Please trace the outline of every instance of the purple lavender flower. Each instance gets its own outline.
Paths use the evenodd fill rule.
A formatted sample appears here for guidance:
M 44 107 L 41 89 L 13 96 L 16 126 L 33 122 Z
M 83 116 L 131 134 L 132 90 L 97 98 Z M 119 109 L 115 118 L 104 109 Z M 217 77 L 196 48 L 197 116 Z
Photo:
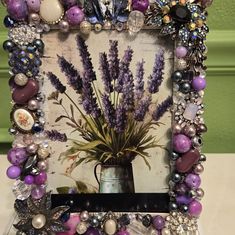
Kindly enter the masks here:
M 134 107 L 134 81 L 133 76 L 130 70 L 127 71 L 127 72 L 123 74 L 123 84 L 122 93 L 123 91 L 122 99 L 124 107 L 126 110 L 127 111 L 133 111 Z
M 100 53 L 100 66 L 99 68 L 101 72 L 101 76 L 104 84 L 105 91 L 109 94 L 113 91 L 112 80 L 109 69 L 109 67 L 106 53 Z
M 104 116 L 109 126 L 112 128 L 115 126 L 115 110 L 113 105 L 110 100 L 108 95 L 106 94 L 105 93 L 102 97 L 102 101 L 104 109 Z
M 164 52 L 162 49 L 156 56 L 154 65 L 153 72 L 149 79 L 148 84 L 148 91 L 153 94 L 158 92 L 163 79 L 164 61 Z
M 124 55 L 120 63 L 119 68 L 119 75 L 117 80 L 117 84 L 116 85 L 115 90 L 120 93 L 123 92 L 124 76 L 125 74 L 129 73 L 129 69 L 130 63 L 132 60 L 133 51 L 129 46 L 126 51 L 125 49 Z
M 138 101 L 139 100 L 143 97 L 144 91 L 144 63 L 145 63 L 143 59 L 142 61 L 137 63 L 136 77 L 135 81 L 136 79 L 135 90 L 135 97 Z
M 53 86 L 55 86 L 53 87 L 61 93 L 64 93 L 66 91 L 66 87 L 62 84 L 56 75 L 51 72 L 48 72 L 47 77 L 48 75 L 48 78 Z
M 77 39 L 77 44 L 80 54 L 81 59 L 84 69 L 84 70 L 87 74 L 87 79 L 89 79 L 89 81 L 93 81 L 96 80 L 96 76 L 91 59 L 90 52 L 89 54 L 88 47 L 83 39 L 83 38 L 78 35 L 77 34 L 76 41 Z
M 67 137 L 65 133 L 61 133 L 56 130 L 50 130 L 45 131 L 45 132 L 48 138 L 52 141 L 66 142 L 67 141 Z
M 152 118 L 153 116 L 153 120 L 158 121 L 166 112 L 171 106 L 173 103 L 172 97 L 170 95 L 168 98 L 164 100 L 161 104 L 158 105 L 156 109 L 153 113 Z
M 109 58 L 109 67 L 110 75 L 113 80 L 117 80 L 117 79 L 119 75 L 119 66 L 118 49 L 118 41 L 115 40 L 115 41 L 110 40 Z
M 73 64 L 69 62 L 62 56 L 59 56 L 58 54 L 58 63 L 60 67 L 62 72 L 65 73 L 66 77 L 67 77 L 68 83 L 76 92 L 80 93 L 82 88 L 82 78 L 80 76 L 79 72 L 74 68 Z
M 150 96 L 143 98 L 140 102 L 138 107 L 135 111 L 134 115 L 134 119 L 137 121 L 143 121 L 146 114 L 148 110 L 149 106 L 151 103 L 151 96 Z
M 116 110 L 116 123 L 115 128 L 116 132 L 121 133 L 125 130 L 126 121 L 127 117 L 126 111 L 122 103 L 120 104 L 119 104 Z

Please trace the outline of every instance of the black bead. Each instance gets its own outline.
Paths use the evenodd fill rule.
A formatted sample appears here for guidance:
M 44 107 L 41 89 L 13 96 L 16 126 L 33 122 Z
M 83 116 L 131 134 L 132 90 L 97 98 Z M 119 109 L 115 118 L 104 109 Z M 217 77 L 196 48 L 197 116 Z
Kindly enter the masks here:
M 189 93 L 191 89 L 191 85 L 189 83 L 185 82 L 181 84 L 180 85 L 180 91 L 185 94 Z
M 176 203 L 174 202 L 170 202 L 169 205 L 169 209 L 170 211 L 177 210 L 178 207 Z
M 184 213 L 188 212 L 188 208 L 189 209 L 187 205 L 182 205 L 180 208 L 180 210 Z
M 6 40 L 3 44 L 3 49 L 6 51 L 12 52 L 14 50 L 15 46 L 16 46 L 14 42 L 10 40 Z
M 178 71 L 176 71 L 172 74 L 171 78 L 173 81 L 174 82 L 178 82 L 182 80 L 183 79 L 183 75 L 182 72 Z
M 118 223 L 122 225 L 122 226 L 126 226 L 130 224 L 130 219 L 128 215 L 129 214 L 125 214 L 123 215 L 118 219 Z
M 179 154 L 175 152 L 172 152 L 170 156 L 171 160 L 175 161 L 176 160 L 179 158 Z
M 178 173 L 173 173 L 171 178 L 174 183 L 177 183 L 181 181 L 181 175 Z
M 4 22 L 5 27 L 9 28 L 14 26 L 15 22 L 8 14 L 4 19 L 3 24 Z
M 152 216 L 148 214 L 144 216 L 143 216 L 142 220 L 142 224 L 146 227 L 149 227 L 151 225 L 152 221 Z
M 206 161 L 206 157 L 203 153 L 202 155 L 201 153 L 200 158 L 199 160 L 202 161 Z
M 189 23 L 191 19 L 191 13 L 187 6 L 183 6 L 178 4 L 174 6 L 173 6 L 170 11 L 170 15 L 174 21 L 175 21 L 180 24 L 182 24 Z
M 70 217 L 70 213 L 69 212 L 65 212 L 65 213 L 61 215 L 60 220 L 64 223 L 68 221 Z

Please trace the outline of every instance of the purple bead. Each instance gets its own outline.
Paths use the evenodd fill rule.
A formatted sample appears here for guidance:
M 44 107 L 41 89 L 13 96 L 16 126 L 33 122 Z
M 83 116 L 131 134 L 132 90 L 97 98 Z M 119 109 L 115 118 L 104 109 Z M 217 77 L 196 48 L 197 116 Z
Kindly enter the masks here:
M 189 188 L 185 185 L 187 184 L 182 183 L 181 184 L 177 184 L 175 188 L 175 192 L 179 195 L 183 195 L 187 193 L 189 190 Z
M 47 179 L 47 175 L 45 171 L 40 172 L 38 175 L 35 176 L 34 181 L 36 185 L 41 185 L 45 183 Z
M 17 166 L 10 166 L 7 170 L 6 175 L 7 173 L 7 176 L 11 179 L 16 179 L 20 176 L 21 172 L 21 168 Z
M 162 230 L 163 229 L 165 225 L 165 221 L 163 217 L 159 215 L 158 215 L 154 217 L 153 220 L 153 225 L 156 230 Z
M 7 10 L 9 14 L 13 19 L 18 20 L 25 20 L 28 15 L 28 10 L 27 5 L 25 1 L 26 0 L 8 0 L 7 3 Z
M 77 4 L 77 0 L 60 0 L 63 5 L 64 6 L 68 8 L 69 8 Z
M 190 174 L 187 175 L 185 179 L 185 183 L 186 183 L 188 187 L 195 189 L 199 188 L 200 184 L 201 184 L 201 180 L 199 175 L 190 173 Z
M 44 187 L 36 187 L 32 189 L 31 194 L 32 198 L 37 200 L 42 198 L 46 191 Z
M 28 157 L 28 155 L 25 149 L 26 148 L 13 148 L 9 150 L 7 157 L 8 157 L 8 161 L 14 165 L 16 165 L 16 166 L 21 164 L 26 161 L 26 160 Z
M 84 14 L 82 10 L 77 6 L 75 6 L 71 7 L 68 11 L 67 9 L 66 16 L 67 20 L 70 25 L 77 25 L 81 23 L 82 22 L 84 18 Z
M 190 197 L 183 195 L 179 196 L 176 197 L 176 201 L 178 204 L 182 204 L 187 205 L 193 201 L 194 200 Z
M 24 181 L 25 184 L 32 185 L 34 182 L 34 177 L 30 175 L 26 175 L 28 176 L 25 176 Z
M 130 233 L 126 230 L 122 230 L 120 231 L 115 235 L 130 235 Z
M 141 12 L 144 12 L 148 9 L 149 5 L 149 0 L 133 0 L 132 3 L 132 8 L 133 10 L 137 10 Z
M 199 77 L 194 77 L 193 81 L 192 82 L 192 86 L 196 91 L 200 91 L 205 89 L 206 85 L 206 81 L 204 77 L 202 76 L 197 76 Z
M 88 229 L 84 235 L 100 235 L 100 233 L 98 229 L 92 227 L 88 228 Z
M 28 7 L 31 12 L 39 12 L 40 8 L 40 2 L 41 4 L 40 0 L 26 0 Z
M 201 214 L 202 208 L 202 206 L 200 202 L 196 200 L 195 200 L 191 202 L 189 206 L 189 210 L 188 211 L 191 216 L 193 216 L 197 217 Z
M 190 139 L 185 135 L 181 134 L 176 134 L 178 135 L 174 135 L 173 140 L 173 148 L 176 152 L 180 153 L 184 153 L 190 150 L 192 144 Z
M 186 56 L 188 52 L 187 48 L 183 46 L 178 46 L 175 51 L 175 54 L 177 58 L 182 58 L 186 57 Z

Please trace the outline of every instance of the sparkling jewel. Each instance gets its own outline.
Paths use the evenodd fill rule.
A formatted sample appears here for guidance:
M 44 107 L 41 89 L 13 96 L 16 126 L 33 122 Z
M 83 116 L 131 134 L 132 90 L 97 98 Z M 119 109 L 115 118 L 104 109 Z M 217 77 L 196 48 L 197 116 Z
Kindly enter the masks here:
M 7 176 L 11 179 L 16 179 L 20 176 L 21 172 L 21 168 L 18 166 L 10 166 L 7 170 L 6 175 L 7 173 Z
M 46 223 L 46 219 L 45 215 L 42 214 L 38 214 L 34 216 L 32 220 L 32 226 L 37 229 L 40 229 L 44 227 Z
M 5 27 L 9 28 L 14 26 L 15 22 L 14 19 L 12 19 L 8 14 L 4 19 L 4 23 Z
M 186 107 L 184 112 L 183 115 L 183 116 L 185 119 L 193 121 L 195 118 L 197 114 L 198 110 L 198 105 L 197 105 L 193 103 L 189 103 Z
M 197 164 L 194 168 L 194 173 L 199 174 L 203 173 L 204 169 L 203 165 L 201 164 Z
M 201 178 L 196 174 L 193 174 L 191 173 L 187 175 L 185 179 L 185 183 L 186 183 L 188 187 L 195 189 L 196 189 L 200 186 L 201 182 Z
M 175 51 L 175 54 L 177 58 L 182 58 L 186 57 L 186 56 L 188 52 L 187 48 L 183 46 L 178 46 Z
M 38 109 L 39 109 L 39 102 L 35 99 L 31 99 L 33 100 L 29 100 L 28 105 L 28 109 L 34 111 Z
M 49 155 L 50 153 L 48 149 L 46 148 L 39 148 L 38 153 L 38 154 L 41 160 L 42 159 L 46 159 Z
M 40 9 L 40 0 L 26 0 L 26 2 L 30 11 L 33 12 L 38 12 Z
M 80 224 L 79 222 L 76 228 L 76 232 L 79 234 L 84 234 L 87 230 L 88 228 L 88 224 L 84 222 L 80 222 Z
M 35 154 L 36 153 L 38 149 L 38 145 L 34 143 L 29 144 L 26 148 L 26 151 L 31 154 Z
M 26 152 L 25 148 L 14 148 L 10 149 L 7 155 L 8 161 L 14 165 L 16 165 L 16 166 L 21 164 L 26 161 L 26 160 L 28 156 L 27 152 Z
M 80 214 L 81 221 L 85 221 L 84 222 L 88 220 L 89 219 L 89 215 L 88 211 L 82 211 Z
M 70 29 L 69 24 L 67 21 L 63 20 L 61 22 L 60 20 L 59 27 L 61 32 L 65 33 L 69 32 L 69 27 Z
M 171 233 L 169 229 L 165 228 L 163 228 L 161 232 L 161 235 L 171 235 Z
M 154 228 L 158 230 L 162 230 L 164 228 L 165 224 L 165 220 L 162 216 L 158 215 L 154 217 L 153 216 L 153 221 L 152 221 Z
M 176 202 L 179 204 L 183 204 L 187 205 L 191 202 L 192 202 L 193 199 L 190 197 L 185 195 L 181 195 L 176 197 Z
M 192 216 L 198 217 L 201 213 L 202 209 L 202 206 L 200 202 L 196 200 L 192 201 L 189 205 L 189 214 Z
M 31 192 L 32 199 L 33 198 L 37 200 L 42 198 L 45 193 L 46 192 L 45 187 L 41 186 L 36 186 L 38 187 L 34 187 Z
M 7 0 L 7 10 L 9 14 L 13 19 L 18 20 L 23 20 L 27 17 L 28 13 L 28 9 L 25 0 Z
M 132 3 L 132 10 L 136 10 L 144 13 L 148 8 L 149 6 L 149 0 L 133 0 Z
M 205 76 L 197 76 L 199 77 L 194 77 L 193 81 L 192 82 L 192 86 L 196 91 L 200 91 L 205 89 L 206 87 L 206 81 L 204 77 Z
M 127 23 L 128 25 L 129 31 L 132 33 L 136 33 L 140 31 L 144 24 L 144 18 L 145 18 L 143 13 L 139 11 L 133 10 L 135 11 L 131 11 L 129 15 Z
M 41 19 L 40 18 L 39 14 L 35 13 L 30 13 L 29 18 L 29 23 L 32 24 L 38 25 L 39 24 Z
M 55 24 L 59 22 L 62 18 L 64 14 L 64 10 L 62 5 L 61 4 L 59 0 L 43 0 L 41 1 L 40 10 L 40 15 L 43 21 L 49 24 Z
M 115 234 L 117 229 L 117 225 L 115 221 L 113 219 L 109 219 L 105 221 L 104 226 L 104 230 L 107 235 L 113 235 Z
M 193 166 L 196 162 L 197 163 L 200 157 L 200 154 L 198 150 L 197 149 L 193 149 L 184 154 L 179 158 L 176 161 L 175 168 L 176 166 L 177 171 L 181 173 L 185 173 L 189 171 Z
M 15 103 L 20 104 L 25 104 L 27 102 L 38 93 L 39 89 L 39 85 L 37 81 L 33 79 L 29 79 L 26 85 L 22 87 L 19 87 L 15 88 L 12 94 L 12 99 L 13 99 Z
M 26 177 L 25 175 L 24 182 L 24 183 L 28 185 L 32 185 L 34 182 L 34 177 L 31 175 L 27 175 Z
M 36 185 L 40 185 L 45 184 L 45 183 L 47 180 L 47 173 L 44 171 L 41 172 L 37 175 L 34 177 L 34 182 Z
M 83 13 L 82 9 L 77 6 L 74 6 L 72 7 L 68 10 L 66 12 L 66 18 L 69 24 L 72 25 L 78 25 L 83 21 L 84 17 L 84 13 Z
M 186 191 L 187 193 L 189 189 L 186 184 L 182 183 L 179 183 L 181 184 L 177 184 L 175 187 L 175 190 L 178 195 L 182 195 L 186 194 Z
M 81 33 L 86 35 L 90 34 L 91 30 L 92 27 L 90 22 L 86 21 L 82 21 L 80 25 L 80 31 Z
M 196 127 L 195 129 L 194 125 L 186 125 L 183 129 L 183 133 L 189 137 L 192 137 L 196 135 Z
M 191 147 L 192 144 L 190 139 L 186 136 L 182 134 L 176 134 L 178 135 L 174 135 L 173 140 L 173 148 L 176 152 L 183 153 L 188 152 Z
M 16 180 L 14 184 L 13 185 L 12 190 L 16 198 L 20 200 L 24 200 L 28 198 L 30 196 L 31 192 L 31 185 L 28 185 L 23 182 L 20 180 Z
M 15 81 L 16 85 L 21 86 L 25 86 L 26 85 L 28 81 L 28 77 L 24 74 L 22 73 L 18 73 L 20 74 L 16 74 L 14 78 L 14 83 Z
M 98 218 L 96 216 L 92 216 L 89 220 L 90 225 L 93 227 L 98 227 L 100 223 L 99 222 Z

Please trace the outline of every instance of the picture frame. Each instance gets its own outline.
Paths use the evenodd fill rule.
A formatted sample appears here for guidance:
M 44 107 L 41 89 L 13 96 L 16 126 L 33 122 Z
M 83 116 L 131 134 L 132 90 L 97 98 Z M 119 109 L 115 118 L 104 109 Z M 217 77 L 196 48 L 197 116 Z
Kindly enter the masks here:
M 12 149 L 8 151 L 8 159 L 11 164 L 7 170 L 7 176 L 15 181 L 12 188 L 16 198 L 14 206 L 19 218 L 14 227 L 18 230 L 16 234 L 98 234 L 118 235 L 139 234 L 194 234 L 198 231 L 197 220 L 202 210 L 201 199 L 205 193 L 200 187 L 201 181 L 200 174 L 204 171 L 203 162 L 207 159 L 201 151 L 202 136 L 207 129 L 202 116 L 204 111 L 203 98 L 206 85 L 204 62 L 206 58 L 207 49 L 205 44 L 206 36 L 209 30 L 206 24 L 207 13 L 206 9 L 213 2 L 209 0 L 158 0 L 154 2 L 117 0 L 113 1 L 74 1 L 44 0 L 38 1 L 10 0 L 4 2 L 9 15 L 5 16 L 4 23 L 9 29 L 9 39 L 4 42 L 3 47 L 9 54 L 10 77 L 9 84 L 12 92 L 13 108 L 10 116 L 13 126 L 8 130 L 15 138 Z M 64 186 L 64 182 L 69 182 L 60 176 L 67 177 L 75 181 L 76 187 Z M 149 168 L 153 166 L 152 175 L 144 170 L 143 161 Z M 64 161 L 73 162 L 62 171 L 60 167 Z M 155 153 L 162 164 L 157 172 Z M 97 174 L 97 169 L 101 166 L 100 180 Z M 71 174 L 77 169 L 77 179 Z M 138 161 L 139 155 L 143 162 Z M 96 178 L 98 183 L 94 184 Z M 89 179 L 88 183 L 83 181 Z

